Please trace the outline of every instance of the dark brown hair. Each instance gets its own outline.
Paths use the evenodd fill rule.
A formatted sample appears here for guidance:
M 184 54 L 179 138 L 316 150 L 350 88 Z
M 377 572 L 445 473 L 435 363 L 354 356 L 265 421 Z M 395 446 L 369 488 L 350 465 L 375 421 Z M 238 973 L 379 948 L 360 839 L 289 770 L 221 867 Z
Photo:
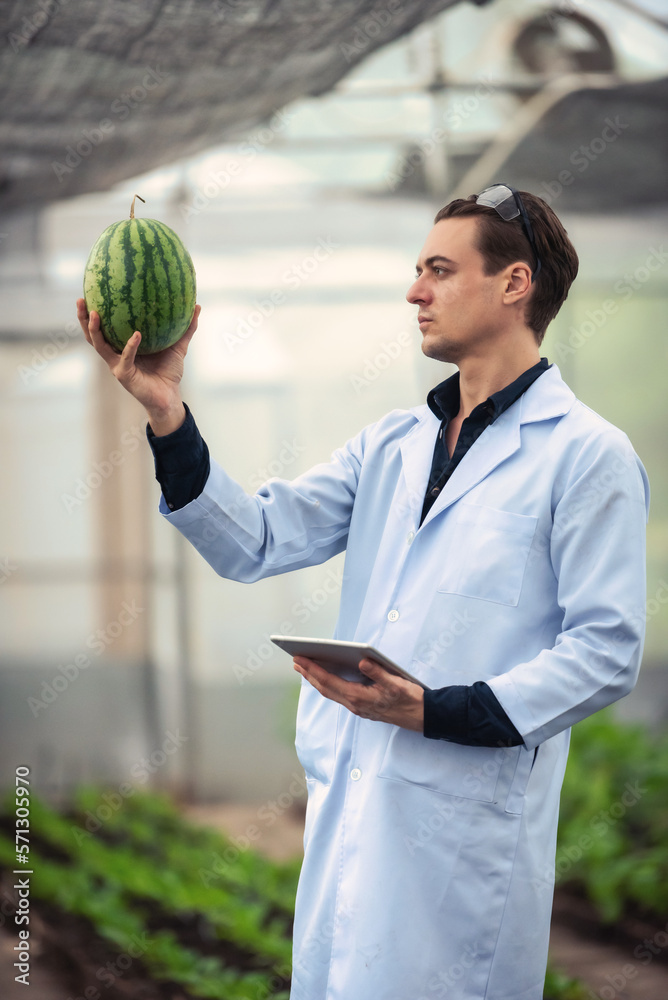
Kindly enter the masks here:
M 552 209 L 540 198 L 524 191 L 519 191 L 531 223 L 535 244 L 541 259 L 541 270 L 536 278 L 526 312 L 526 323 L 535 334 L 538 344 L 542 342 L 548 325 L 557 314 L 578 272 L 578 256 L 562 224 Z M 515 261 L 525 261 L 535 271 L 536 261 L 520 217 L 505 222 L 493 208 L 475 204 L 476 194 L 464 199 L 455 199 L 437 213 L 434 222 L 453 217 L 474 216 L 481 220 L 477 230 L 476 246 L 484 259 L 484 274 L 495 274 Z

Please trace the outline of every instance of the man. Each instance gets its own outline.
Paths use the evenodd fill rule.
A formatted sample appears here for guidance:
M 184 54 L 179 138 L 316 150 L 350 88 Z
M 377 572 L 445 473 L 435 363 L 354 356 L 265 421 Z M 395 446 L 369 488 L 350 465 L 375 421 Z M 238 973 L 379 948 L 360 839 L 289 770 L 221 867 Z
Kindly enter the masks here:
M 389 675 L 367 659 L 360 666 L 374 684 L 343 682 L 304 658 L 294 662 L 303 678 L 295 740 L 309 788 L 304 859 L 296 906 L 292 1000 L 541 1000 L 549 932 L 559 796 L 572 724 L 628 693 L 636 681 L 643 643 L 642 629 L 631 609 L 644 602 L 647 477 L 626 436 L 579 402 L 538 349 L 547 326 L 558 311 L 577 272 L 577 256 L 555 213 L 540 198 L 497 184 L 479 195 L 453 202 L 440 211 L 418 259 L 416 280 L 406 297 L 417 306 L 424 354 L 457 365 L 459 371 L 429 393 L 427 405 L 391 412 L 361 432 L 325 462 L 290 482 L 273 478 L 250 497 L 209 456 L 178 391 L 183 361 L 198 315 L 178 345 L 154 357 L 136 358 L 137 333 L 119 358 L 101 339 L 97 317 L 78 302 L 83 330 L 120 382 L 147 408 L 163 512 L 221 575 L 246 582 L 321 562 L 346 549 L 337 638 L 370 642 L 431 689 Z

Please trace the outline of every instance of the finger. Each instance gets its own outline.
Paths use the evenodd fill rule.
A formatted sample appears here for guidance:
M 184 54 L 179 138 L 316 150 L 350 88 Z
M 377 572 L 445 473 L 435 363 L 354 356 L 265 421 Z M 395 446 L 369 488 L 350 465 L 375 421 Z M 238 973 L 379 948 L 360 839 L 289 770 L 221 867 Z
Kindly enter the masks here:
M 362 674 L 374 685 L 386 689 L 392 687 L 397 679 L 379 664 L 371 659 L 365 658 L 359 662 L 359 668 Z
M 89 316 L 86 304 L 85 299 L 79 298 L 76 303 L 77 307 L 77 317 L 80 323 L 82 330 L 87 341 L 92 344 L 88 328 L 89 322 Z
M 315 661 L 307 659 L 304 661 L 307 671 L 310 675 L 316 677 L 322 685 L 336 689 L 345 690 L 352 682 L 345 680 L 336 673 L 329 671 Z
M 413 682 L 407 680 L 386 670 L 382 665 L 371 659 L 367 659 L 361 660 L 359 665 L 361 672 L 370 677 L 373 677 L 376 682 L 387 688 L 402 690 L 406 690 L 413 686 Z
M 115 369 L 114 374 L 121 384 L 125 385 L 132 380 L 136 370 L 135 365 L 135 360 L 142 336 L 139 331 L 135 331 L 126 343 L 122 353 Z
M 359 668 L 365 675 L 382 678 L 386 678 L 389 676 L 387 671 L 377 663 L 370 659 L 366 658 L 359 661 Z
M 189 326 L 185 333 L 180 336 L 176 343 L 165 349 L 172 352 L 176 347 L 184 358 L 188 352 L 188 347 L 195 334 L 197 327 L 197 322 L 199 319 L 199 315 L 202 310 L 202 306 L 195 306 L 195 310 Z
M 304 657 L 294 657 L 295 667 L 303 676 L 310 680 L 316 680 L 322 684 L 332 677 L 331 674 L 314 661 Z
M 87 338 L 97 352 L 112 370 L 116 365 L 119 358 L 119 354 L 105 339 L 101 331 L 99 314 L 94 310 L 89 313 L 88 331 L 89 337 Z
M 295 656 L 293 661 L 306 670 L 318 672 L 326 674 L 328 673 L 322 666 L 315 661 L 304 656 Z
M 295 658 L 296 669 L 321 693 L 342 703 L 355 693 L 360 686 L 358 683 L 345 680 L 322 667 L 314 661 L 304 657 Z
M 323 692 L 323 686 L 319 681 L 315 674 L 310 671 L 310 669 L 295 660 L 293 663 L 294 669 L 309 683 L 318 691 L 322 694 Z
M 196 304 L 191 322 L 186 332 L 185 336 L 191 337 L 197 328 L 199 316 L 201 312 L 201 305 Z
M 191 340 L 198 327 L 198 320 L 201 310 L 201 305 L 196 305 L 189 327 L 176 344 L 174 346 L 182 347 L 184 356 L 187 352 Z

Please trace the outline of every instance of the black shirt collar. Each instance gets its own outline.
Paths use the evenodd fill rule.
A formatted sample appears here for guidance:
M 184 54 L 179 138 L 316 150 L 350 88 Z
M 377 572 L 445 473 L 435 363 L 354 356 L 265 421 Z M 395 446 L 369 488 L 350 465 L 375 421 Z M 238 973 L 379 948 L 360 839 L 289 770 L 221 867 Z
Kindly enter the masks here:
M 507 386 L 492 395 L 485 401 L 475 408 L 474 412 L 480 407 L 490 411 L 494 420 L 506 409 L 519 398 L 532 382 L 551 366 L 546 357 L 542 357 L 539 362 L 524 372 L 515 380 Z M 458 414 L 460 405 L 459 370 L 429 391 L 427 398 L 427 404 L 434 414 L 442 421 L 448 422 Z

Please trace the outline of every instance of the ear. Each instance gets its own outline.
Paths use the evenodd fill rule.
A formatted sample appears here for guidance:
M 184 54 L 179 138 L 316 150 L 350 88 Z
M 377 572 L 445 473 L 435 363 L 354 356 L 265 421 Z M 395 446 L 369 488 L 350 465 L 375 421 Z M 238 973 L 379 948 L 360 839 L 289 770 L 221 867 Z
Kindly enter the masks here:
M 520 261 L 508 266 L 504 273 L 504 278 L 503 293 L 504 303 L 511 305 L 519 302 L 526 298 L 532 287 L 532 273 L 529 266 L 526 262 Z

